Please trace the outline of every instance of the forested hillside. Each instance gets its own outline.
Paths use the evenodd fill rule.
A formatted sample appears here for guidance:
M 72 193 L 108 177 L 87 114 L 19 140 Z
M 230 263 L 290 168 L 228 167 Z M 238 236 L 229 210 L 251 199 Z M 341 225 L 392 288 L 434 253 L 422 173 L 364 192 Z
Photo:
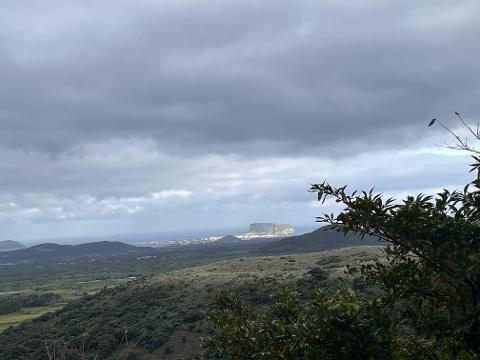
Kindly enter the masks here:
M 207 321 L 205 314 L 212 307 L 215 295 L 222 289 L 229 289 L 241 295 L 259 307 L 272 303 L 272 295 L 286 287 L 301 292 L 303 299 L 313 298 L 315 287 L 323 288 L 327 292 L 345 286 L 337 278 L 345 278 L 346 265 L 361 261 L 371 261 L 382 255 L 379 247 L 356 247 L 311 254 L 239 258 L 158 275 L 150 279 L 133 282 L 86 296 L 71 303 L 61 310 L 11 328 L 0 334 L 0 359 L 48 359 L 45 345 L 70 359 L 94 359 L 97 353 L 100 359 L 107 359 L 115 354 L 116 358 L 148 359 L 168 353 L 171 349 L 166 345 L 171 335 L 181 330 L 206 335 L 212 331 L 212 324 Z

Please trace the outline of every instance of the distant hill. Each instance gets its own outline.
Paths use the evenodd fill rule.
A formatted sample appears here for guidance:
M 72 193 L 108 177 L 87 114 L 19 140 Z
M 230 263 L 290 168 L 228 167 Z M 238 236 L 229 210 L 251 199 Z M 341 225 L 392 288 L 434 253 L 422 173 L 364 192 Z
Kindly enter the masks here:
M 119 242 L 102 241 L 102 242 L 87 243 L 78 245 L 62 245 L 51 243 L 40 244 L 29 248 L 0 253 L 0 264 L 5 264 L 27 262 L 39 262 L 64 261 L 66 262 L 74 260 L 104 258 L 130 254 L 143 254 L 153 252 L 154 249 L 142 247 L 138 247 Z
M 0 241 L 0 252 L 17 250 L 20 249 L 24 249 L 25 247 L 24 245 L 19 242 L 10 240 L 6 240 L 4 241 Z
M 317 229 L 312 232 L 300 235 L 287 237 L 264 245 L 259 250 L 266 253 L 299 253 L 314 252 L 361 245 L 381 245 L 377 239 L 373 237 L 366 237 L 363 239 L 359 236 L 352 233 L 345 234 L 332 229 L 328 226 Z
M 216 241 L 216 243 L 226 243 L 224 244 L 231 243 L 235 243 L 239 241 L 243 241 L 241 239 L 232 235 L 229 235 L 225 236 Z

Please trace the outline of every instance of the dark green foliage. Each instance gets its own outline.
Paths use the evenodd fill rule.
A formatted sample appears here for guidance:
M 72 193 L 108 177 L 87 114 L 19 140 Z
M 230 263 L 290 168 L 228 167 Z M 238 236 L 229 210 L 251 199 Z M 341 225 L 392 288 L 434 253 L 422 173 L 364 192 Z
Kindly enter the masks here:
M 90 295 L 69 304 L 54 314 L 48 314 L 17 327 L 8 329 L 0 335 L 2 346 L 0 350 L 0 358 L 15 358 L 14 354 L 23 359 L 45 359 L 45 341 L 60 354 L 69 354 L 68 359 L 81 359 L 79 348 L 83 348 L 87 358 L 94 358 L 98 351 L 98 358 L 106 359 L 121 345 L 130 342 L 137 344 L 137 351 L 147 352 L 163 345 L 172 331 L 180 324 L 185 324 L 199 316 L 203 317 L 202 311 L 193 300 L 194 293 L 184 292 L 180 296 L 180 290 L 186 285 L 178 284 L 179 288 L 167 285 L 145 286 L 140 283 L 105 290 L 95 295 Z M 206 294 L 196 293 L 202 300 L 207 298 Z M 18 344 L 24 344 L 19 349 Z
M 220 330 L 216 337 L 207 338 L 205 344 L 209 350 L 208 355 L 221 359 L 344 359 L 392 359 L 392 337 L 388 330 L 391 326 L 381 313 L 375 301 L 361 301 L 346 292 L 336 296 L 328 296 L 318 293 L 314 299 L 305 306 L 293 292 L 284 292 L 276 297 L 275 302 L 266 314 L 259 314 L 247 303 L 238 296 L 225 293 L 218 296 L 215 310 L 210 313 L 209 318 Z M 378 332 L 380 324 L 384 331 Z
M 382 289 L 382 302 L 393 307 L 398 326 L 410 329 L 411 333 L 429 340 L 432 349 L 449 353 L 452 357 L 465 356 L 480 357 L 480 181 L 478 177 L 460 191 L 449 191 L 445 189 L 434 197 L 425 195 L 410 196 L 401 203 L 372 192 L 348 193 L 345 187 L 336 188 L 325 182 L 312 186 L 311 190 L 317 192 L 319 201 L 323 201 L 328 197 L 333 197 L 336 201 L 344 204 L 347 208 L 337 216 L 325 214 L 318 220 L 329 223 L 344 233 L 351 232 L 365 236 L 375 236 L 389 245 L 386 250 L 387 261 L 366 265 L 360 269 L 367 280 Z M 477 150 L 471 147 L 442 123 L 433 119 L 428 126 L 437 122 L 454 136 L 459 143 L 452 148 L 479 154 Z M 476 139 L 480 141 L 480 133 L 467 125 L 460 115 L 456 113 L 461 122 Z M 476 173 L 480 167 L 480 158 L 475 155 L 471 167 Z
M 434 343 L 434 348 L 451 349 L 463 349 L 480 356 L 480 239 L 479 214 L 480 194 L 477 181 L 473 181 L 473 191 L 467 185 L 462 192 L 444 190 L 435 197 L 420 195 L 406 198 L 401 204 L 389 199 L 384 200 L 380 195 L 367 192 L 360 194 L 347 194 L 345 188 L 335 188 L 326 183 L 318 185 L 314 185 L 312 189 L 318 192 L 320 200 L 332 195 L 348 208 L 336 217 L 325 215 L 319 219 L 328 222 L 345 232 L 349 231 L 378 237 L 391 246 L 386 249 L 387 262 L 379 262 L 363 266 L 361 271 L 371 283 L 378 285 L 383 291 L 382 299 L 385 304 L 394 304 L 398 323 Z
M 314 268 L 310 270 L 309 269 L 308 273 L 314 280 L 315 282 L 319 282 L 324 281 L 328 279 L 328 273 L 320 268 Z
M 56 294 L 52 293 L 41 293 L 39 294 L 24 294 L 8 296 L 0 296 L 0 315 L 16 312 L 22 309 L 22 308 L 37 307 L 48 305 L 58 300 L 59 300 L 60 296 Z

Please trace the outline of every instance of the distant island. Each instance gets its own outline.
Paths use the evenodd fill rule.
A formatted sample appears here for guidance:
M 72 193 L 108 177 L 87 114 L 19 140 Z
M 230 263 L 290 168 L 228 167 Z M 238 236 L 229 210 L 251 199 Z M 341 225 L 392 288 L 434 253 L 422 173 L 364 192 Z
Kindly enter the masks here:
M 144 245 L 152 247 L 161 247 L 175 245 L 193 245 L 206 244 L 220 241 L 220 243 L 233 242 L 238 242 L 238 240 L 249 240 L 265 238 L 270 239 L 286 237 L 291 236 L 295 234 L 293 227 L 289 224 L 271 223 L 251 223 L 248 232 L 236 235 L 218 236 L 198 237 L 186 239 L 182 239 L 159 242 L 153 242 L 145 243 Z
M 0 241 L 0 252 L 17 250 L 22 249 L 26 248 L 25 247 L 24 245 L 17 241 L 9 240 L 3 240 L 5 241 Z
M 292 226 L 288 224 L 266 223 L 252 223 L 249 228 L 249 232 L 245 235 L 256 236 L 286 236 L 294 234 L 294 230 Z

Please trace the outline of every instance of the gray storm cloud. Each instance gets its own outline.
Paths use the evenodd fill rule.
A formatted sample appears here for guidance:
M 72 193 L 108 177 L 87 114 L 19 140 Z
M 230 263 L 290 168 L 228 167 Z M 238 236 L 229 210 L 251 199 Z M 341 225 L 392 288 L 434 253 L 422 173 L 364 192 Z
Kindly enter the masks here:
M 407 189 L 429 189 L 463 183 L 464 160 L 443 153 L 418 151 L 443 138 L 425 125 L 432 116 L 445 118 L 456 109 L 474 120 L 479 114 L 480 49 L 476 44 L 480 31 L 480 3 L 473 1 L 405 1 L 389 4 L 379 1 L 348 2 L 344 1 L 275 0 L 257 1 L 118 0 L 114 1 L 0 2 L 0 221 L 10 225 L 10 235 L 23 225 L 22 236 L 35 236 L 33 224 L 64 221 L 133 218 L 145 225 L 149 216 L 158 216 L 174 227 L 183 226 L 182 219 L 197 218 L 197 227 L 215 219 L 223 223 L 255 221 L 263 215 L 272 220 L 312 221 L 314 215 L 306 189 L 311 182 L 331 179 L 364 187 L 373 186 L 398 194 Z M 86 223 L 72 230 L 79 234 L 90 232 Z M 69 231 L 52 227 L 41 234 Z
M 321 145 L 327 148 L 338 140 L 388 143 L 405 141 L 413 133 L 405 130 L 421 127 L 432 115 L 443 116 L 459 109 L 473 116 L 478 113 L 478 90 L 480 49 L 474 45 L 480 32 L 478 21 L 479 5 L 475 2 L 404 2 L 387 7 L 381 2 L 369 1 L 354 5 L 344 2 L 278 1 L 161 1 L 51 2 L 44 4 L 33 1 L 28 5 L 0 4 L 0 74 L 2 81 L 0 101 L 1 142 L 7 146 L 32 148 L 47 152 L 57 152 L 85 142 L 109 140 L 113 137 L 150 137 L 170 151 L 218 152 L 297 152 Z

